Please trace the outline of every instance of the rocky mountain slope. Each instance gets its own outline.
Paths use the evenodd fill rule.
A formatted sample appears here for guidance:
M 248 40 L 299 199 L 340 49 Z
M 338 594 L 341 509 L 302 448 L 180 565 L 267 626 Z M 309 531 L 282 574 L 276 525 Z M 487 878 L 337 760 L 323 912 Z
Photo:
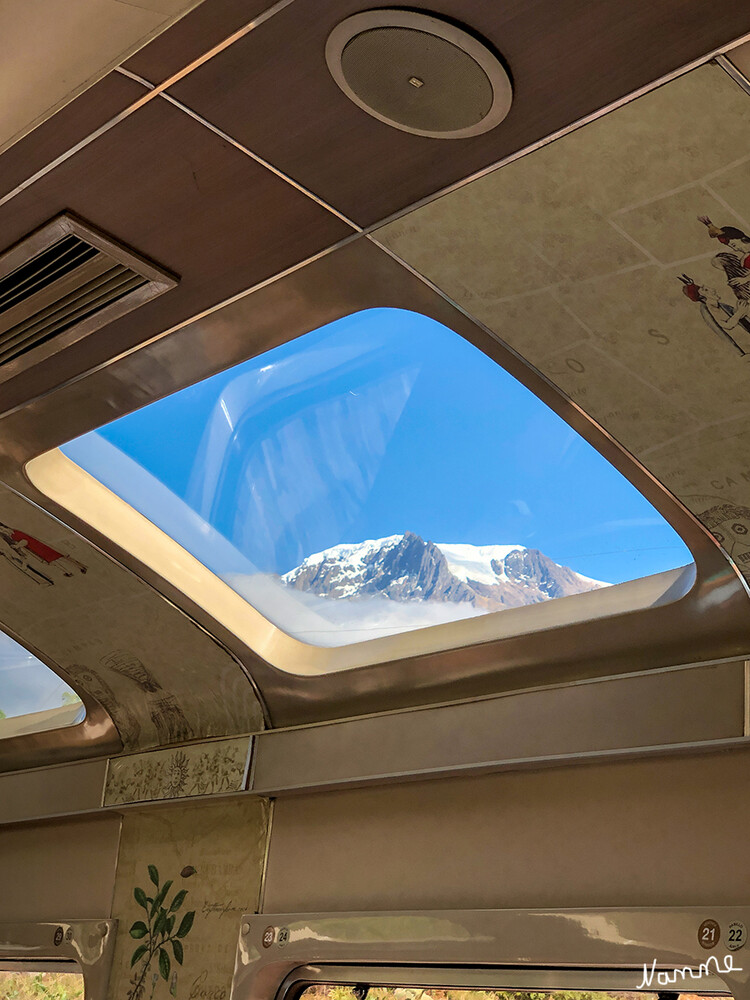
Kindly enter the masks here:
M 354 544 L 338 545 L 310 556 L 280 579 L 288 586 L 320 597 L 333 599 L 379 597 L 398 602 L 450 602 L 471 605 L 479 611 L 492 611 L 532 604 L 597 589 L 607 584 L 587 578 L 555 562 L 538 550 L 518 545 L 475 546 L 466 544 L 445 544 L 426 541 L 412 532 Z

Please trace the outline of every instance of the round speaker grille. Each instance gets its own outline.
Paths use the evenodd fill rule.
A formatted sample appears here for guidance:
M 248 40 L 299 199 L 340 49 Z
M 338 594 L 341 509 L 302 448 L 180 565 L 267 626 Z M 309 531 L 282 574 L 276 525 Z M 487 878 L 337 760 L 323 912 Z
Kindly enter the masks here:
M 435 17 L 409 11 L 377 10 L 354 15 L 337 26 L 329 37 L 326 49 L 328 66 L 340 88 L 361 108 L 380 120 L 407 132 L 438 138 L 460 138 L 482 133 L 497 125 L 507 115 L 512 97 L 510 81 L 498 59 L 473 36 Z

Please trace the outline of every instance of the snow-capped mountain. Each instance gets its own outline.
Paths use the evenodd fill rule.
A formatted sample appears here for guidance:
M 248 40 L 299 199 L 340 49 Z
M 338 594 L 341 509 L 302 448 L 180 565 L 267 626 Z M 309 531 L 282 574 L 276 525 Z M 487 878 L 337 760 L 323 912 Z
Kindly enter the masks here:
M 480 546 L 429 542 L 410 532 L 354 544 L 341 544 L 307 557 L 300 565 L 280 578 L 290 588 L 328 599 L 381 597 L 397 602 L 417 602 L 470 604 L 479 613 L 532 604 L 597 589 L 608 584 L 588 578 L 554 562 L 538 550 L 518 545 L 494 545 Z

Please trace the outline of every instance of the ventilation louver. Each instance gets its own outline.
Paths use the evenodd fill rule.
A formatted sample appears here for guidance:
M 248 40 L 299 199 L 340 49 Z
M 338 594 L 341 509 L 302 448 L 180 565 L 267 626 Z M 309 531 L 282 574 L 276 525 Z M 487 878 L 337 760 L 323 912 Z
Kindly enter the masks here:
M 63 215 L 49 223 L 0 256 L 0 367 L 19 367 L 19 360 L 37 363 L 43 357 L 75 341 L 174 286 L 175 278 L 69 215 Z

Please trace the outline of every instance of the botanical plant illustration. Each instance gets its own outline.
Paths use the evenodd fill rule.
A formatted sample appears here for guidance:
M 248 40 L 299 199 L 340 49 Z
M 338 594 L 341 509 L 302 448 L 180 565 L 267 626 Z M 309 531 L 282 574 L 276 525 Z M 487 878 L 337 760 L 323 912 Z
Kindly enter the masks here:
M 240 786 L 244 772 L 247 746 L 245 742 L 241 745 L 218 743 L 199 755 L 187 755 L 184 750 L 162 751 L 118 760 L 108 776 L 107 803 L 211 794 L 234 790 Z
M 130 966 L 135 967 L 127 1000 L 142 1000 L 145 994 L 149 971 L 151 971 L 151 998 L 160 976 L 165 982 L 169 980 L 172 963 L 169 948 L 176 963 L 182 966 L 184 958 L 184 940 L 193 926 L 196 911 L 190 910 L 184 913 L 175 929 L 180 911 L 188 894 L 188 889 L 178 889 L 170 900 L 169 895 L 174 880 L 168 880 L 161 884 L 159 873 L 155 865 L 149 864 L 148 869 L 149 879 L 153 886 L 153 895 L 148 895 L 145 889 L 138 887 L 134 889 L 134 899 L 145 912 L 145 919 L 136 921 L 130 929 L 130 937 L 142 941 L 133 953 Z M 191 866 L 187 866 L 179 873 L 183 879 L 192 876 L 196 870 Z M 175 969 L 170 989 L 171 995 L 176 996 L 177 974 Z

